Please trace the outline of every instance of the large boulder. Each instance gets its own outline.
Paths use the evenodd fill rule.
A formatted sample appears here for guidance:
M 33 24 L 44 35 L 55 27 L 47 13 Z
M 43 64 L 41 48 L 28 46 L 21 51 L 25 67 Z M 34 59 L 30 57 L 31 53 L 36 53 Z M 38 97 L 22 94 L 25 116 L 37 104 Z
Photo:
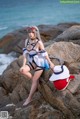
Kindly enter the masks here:
M 3 53 L 8 53 L 12 51 L 17 51 L 15 52 L 21 53 L 22 47 L 24 46 L 24 42 L 27 36 L 27 33 L 26 28 L 22 28 L 24 29 L 17 30 L 4 36 L 4 37 L 0 39 L 0 48 L 1 48 Z
M 66 30 L 55 39 L 55 41 L 70 41 L 76 43 L 80 45 L 80 25 L 73 25 L 73 26 Z
M 50 25 L 52 26 L 48 25 L 39 25 L 39 26 L 41 37 L 43 41 L 44 42 L 48 42 L 48 41 L 53 39 L 54 38 L 55 38 L 64 31 L 57 26 L 54 26 Z
M 38 26 L 40 31 L 41 36 L 43 40 L 44 41 L 48 41 L 54 39 L 60 34 L 69 28 L 74 25 L 80 25 L 79 23 L 73 23 L 75 22 L 71 23 L 61 23 L 57 25 L 40 25 Z
M 49 54 L 66 62 L 70 68 L 71 73 L 79 73 L 80 71 L 80 45 L 72 43 L 73 42 L 57 42 L 53 43 L 54 44 L 47 46 L 49 47 L 46 47 L 47 52 L 48 50 L 48 54 Z

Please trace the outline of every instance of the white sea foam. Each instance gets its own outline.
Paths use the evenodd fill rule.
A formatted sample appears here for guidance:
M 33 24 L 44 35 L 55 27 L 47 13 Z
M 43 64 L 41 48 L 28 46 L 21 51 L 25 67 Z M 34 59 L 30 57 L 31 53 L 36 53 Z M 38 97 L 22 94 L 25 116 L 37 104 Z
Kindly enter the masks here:
M 15 55 L 12 51 L 12 53 L 6 54 L 0 54 L 0 76 L 3 72 L 7 67 L 10 63 L 16 59 Z
M 9 27 L 4 26 L 2 26 L 4 27 L 0 26 L 0 32 L 1 30 L 5 30 Z

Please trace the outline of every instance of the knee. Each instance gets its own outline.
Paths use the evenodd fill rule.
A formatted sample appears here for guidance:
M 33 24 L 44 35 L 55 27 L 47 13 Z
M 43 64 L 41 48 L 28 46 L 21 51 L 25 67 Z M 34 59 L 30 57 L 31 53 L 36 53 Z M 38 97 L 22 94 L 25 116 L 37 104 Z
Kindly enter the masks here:
M 26 74 L 25 69 L 20 69 L 20 73 L 25 74 L 25 72 Z

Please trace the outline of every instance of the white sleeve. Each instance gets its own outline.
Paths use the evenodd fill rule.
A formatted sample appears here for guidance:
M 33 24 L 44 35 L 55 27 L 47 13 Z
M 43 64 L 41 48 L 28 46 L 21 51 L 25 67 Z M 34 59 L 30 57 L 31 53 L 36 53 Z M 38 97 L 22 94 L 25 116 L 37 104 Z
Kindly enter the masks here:
M 49 54 L 45 51 L 46 52 L 42 52 L 41 55 L 44 57 L 48 55 Z
M 26 48 L 23 48 L 23 55 L 26 55 L 28 52 Z

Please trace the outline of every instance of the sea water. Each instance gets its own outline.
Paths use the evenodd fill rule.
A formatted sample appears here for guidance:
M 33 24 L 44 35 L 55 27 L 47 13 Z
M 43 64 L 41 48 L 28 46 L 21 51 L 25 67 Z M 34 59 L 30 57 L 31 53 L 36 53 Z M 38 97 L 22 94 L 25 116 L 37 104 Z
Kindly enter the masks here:
M 32 25 L 49 24 L 56 24 L 66 22 L 80 22 L 80 4 L 62 4 L 61 5 L 60 0 L 0 0 L 0 38 L 6 34 L 22 27 Z
M 0 54 L 0 76 L 7 67 L 10 63 L 16 59 L 17 59 L 16 56 L 17 55 L 13 52 L 12 52 L 8 54 Z

